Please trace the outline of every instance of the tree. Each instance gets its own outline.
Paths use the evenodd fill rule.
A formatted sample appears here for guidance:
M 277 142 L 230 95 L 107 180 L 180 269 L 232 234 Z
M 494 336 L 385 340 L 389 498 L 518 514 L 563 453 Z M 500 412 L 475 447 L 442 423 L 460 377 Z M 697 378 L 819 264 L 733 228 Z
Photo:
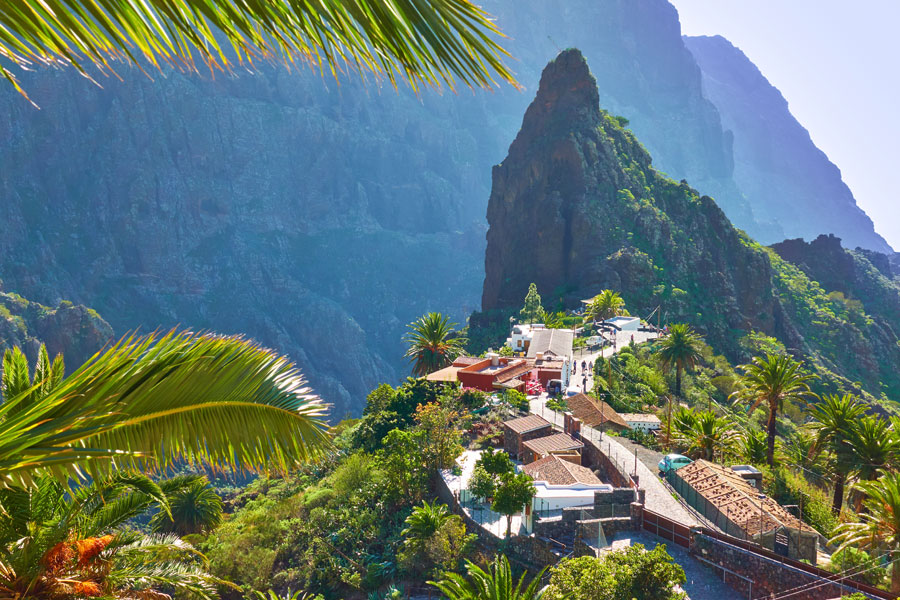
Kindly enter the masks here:
M 400 429 L 394 429 L 384 438 L 382 448 L 378 453 L 378 461 L 386 476 L 391 484 L 391 488 L 397 490 L 401 498 L 417 501 L 426 485 L 428 479 L 429 471 L 421 451 L 422 445 L 422 432 L 411 431 Z
M 876 415 L 868 415 L 854 421 L 849 440 L 850 447 L 857 476 L 863 480 L 874 480 L 879 476 L 881 470 L 896 466 L 900 457 L 900 436 L 890 428 L 890 422 Z M 862 495 L 857 493 L 854 502 L 854 510 L 859 513 L 864 499 Z
M 816 433 L 816 446 L 821 449 L 827 448 L 833 453 L 834 489 L 832 504 L 832 510 L 835 515 L 839 514 L 843 505 L 844 489 L 848 477 L 855 467 L 855 459 L 850 441 L 853 434 L 856 421 L 864 415 L 867 406 L 853 395 L 847 394 L 842 396 L 834 395 L 826 395 L 808 411 L 813 420 L 810 426 Z
M 470 561 L 466 561 L 467 578 L 455 573 L 448 573 L 439 581 L 429 581 L 428 583 L 436 587 L 450 600 L 538 600 L 542 597 L 541 580 L 546 571 L 546 567 L 537 574 L 529 584 L 525 583 L 526 573 L 522 574 L 518 581 L 514 579 L 508 559 L 502 554 L 497 556 L 486 571 Z
M 515 472 L 515 466 L 507 453 L 503 451 L 496 451 L 491 447 L 484 449 L 475 464 L 482 466 L 487 473 L 499 476 L 506 473 L 511 473 Z
M 685 324 L 674 324 L 669 327 L 669 334 L 660 341 L 657 350 L 657 355 L 663 368 L 669 372 L 674 365 L 676 372 L 676 396 L 681 397 L 682 393 L 682 374 L 684 370 L 692 368 L 698 363 L 702 356 L 703 343 L 702 338 L 693 331 L 691 327 Z
M 601 558 L 587 556 L 563 560 L 551 569 L 549 583 L 544 594 L 547 600 L 681 600 L 687 596 L 676 587 L 687 581 L 684 571 L 667 552 L 663 543 L 648 552 L 640 543 L 622 550 L 607 553 Z
M 21 396 L 21 401 L 11 410 L 10 415 L 17 413 L 29 407 L 37 400 L 47 395 L 63 381 L 65 368 L 62 355 L 58 354 L 51 363 L 45 345 L 41 343 L 33 377 L 29 379 L 29 369 L 26 357 L 18 347 L 5 350 L 3 358 L 3 371 L 0 377 L 0 392 L 3 398 L 10 399 Z
M 585 315 L 585 320 L 596 321 L 602 321 L 627 313 L 624 308 L 625 306 L 625 300 L 616 292 L 610 289 L 606 289 L 593 298 L 587 308 Z
M 453 516 L 446 504 L 439 504 L 436 500 L 430 504 L 423 499 L 421 506 L 416 506 L 411 514 L 406 518 L 405 523 L 406 527 L 401 531 L 401 535 L 408 539 L 414 539 L 423 540 L 433 534 L 448 520 Z
M 85 0 L 23 0 L 13 9 L 0 10 L 0 54 L 22 68 L 34 65 L 72 65 L 86 75 L 89 64 L 105 74 L 115 61 L 160 68 L 165 63 L 194 72 L 200 63 L 214 71 L 270 60 L 314 65 L 336 74 L 346 70 L 385 76 L 393 83 L 406 80 L 413 86 L 446 84 L 453 88 L 456 78 L 468 86 L 491 87 L 495 76 L 514 84 L 515 80 L 502 60 L 507 54 L 492 38 L 500 34 L 486 13 L 466 0 L 395 0 L 376 2 L 361 0 L 324 4 L 272 0 L 265 2 L 237 2 L 233 0 L 173 0 L 163 3 L 96 3 Z M 0 74 L 23 93 L 12 72 L 0 64 Z
M 455 335 L 455 323 L 451 323 L 448 318 L 437 312 L 430 312 L 408 325 L 409 331 L 405 338 L 409 347 L 404 356 L 410 359 L 413 364 L 413 374 L 421 377 L 450 365 L 462 353 L 465 342 L 465 338 Z
M 175 589 L 178 593 L 203 598 L 215 597 L 215 586 L 224 583 L 202 569 L 199 553 L 174 535 L 148 535 L 121 528 L 126 522 L 143 514 L 154 505 L 168 512 L 167 496 L 196 480 L 192 477 L 176 478 L 158 485 L 144 475 L 120 472 L 68 492 L 64 484 L 49 476 L 39 476 L 29 488 L 15 487 L 0 489 L 0 502 L 5 510 L 0 513 L 0 587 L 11 597 L 69 599 L 73 600 L 91 596 L 122 598 L 147 598 L 160 597 L 154 590 L 161 587 Z
M 488 473 L 483 465 L 476 464 L 469 479 L 468 488 L 469 492 L 475 497 L 480 499 L 486 501 L 492 498 L 496 490 L 498 476 Z
M 538 321 L 545 312 L 541 304 L 541 297 L 538 293 L 537 288 L 535 283 L 530 283 L 524 302 L 524 305 L 520 312 L 520 319 L 522 322 L 533 323 Z
M 511 535 L 511 520 L 513 515 L 522 510 L 525 505 L 531 502 L 536 493 L 531 477 L 524 473 L 513 474 L 507 473 L 500 476 L 499 485 L 495 488 L 491 509 L 507 517 L 507 527 L 506 538 Z
M 199 477 L 168 496 L 170 511 L 160 511 L 150 520 L 150 526 L 153 531 L 159 533 L 173 533 L 181 537 L 191 534 L 207 533 L 219 526 L 223 520 L 223 503 L 221 498 L 210 486 L 208 480 L 204 477 Z
M 767 449 L 767 434 L 763 430 L 753 427 L 745 430 L 744 434 L 739 441 L 739 447 L 742 459 L 752 465 L 761 464 L 765 462 Z
M 690 420 L 686 428 L 680 424 L 676 430 L 676 441 L 685 447 L 685 453 L 690 456 L 713 461 L 717 455 L 721 456 L 733 447 L 736 435 L 731 423 L 728 419 L 716 416 L 713 412 L 704 411 L 697 413 L 695 418 Z
M 830 540 L 830 544 L 840 544 L 839 551 L 849 547 L 856 547 L 880 553 L 884 551 L 888 552 L 891 563 L 891 593 L 900 595 L 900 474 L 893 472 L 885 472 L 879 479 L 872 481 L 860 481 L 854 487 L 867 497 L 864 504 L 867 511 L 860 515 L 860 522 L 846 522 L 838 525 L 835 536 Z
M 413 571 L 427 571 L 431 565 L 439 569 L 454 568 L 462 557 L 470 548 L 476 536 L 467 534 L 461 518 L 451 513 L 445 504 L 423 502 L 421 506 L 417 506 L 405 521 L 406 527 L 401 533 L 404 538 L 403 546 L 400 553 L 400 561 L 405 564 L 407 569 Z M 422 564 L 423 557 L 427 561 L 428 567 Z
M 415 418 L 417 423 L 417 429 L 422 432 L 422 445 L 420 449 L 428 465 L 432 468 L 444 469 L 452 465 L 463 449 L 460 443 L 460 433 L 456 426 L 456 422 L 459 416 L 457 412 L 442 403 L 433 402 L 417 407 Z
M 765 404 L 768 409 L 767 434 L 767 450 L 766 461 L 768 465 L 773 466 L 776 434 L 776 420 L 778 411 L 782 409 L 785 401 L 803 401 L 812 394 L 807 383 L 815 377 L 802 372 L 802 365 L 787 354 L 767 354 L 766 357 L 756 357 L 748 364 L 742 366 L 743 374 L 740 379 L 740 388 L 732 394 L 737 403 L 751 403 L 748 413 L 752 413 L 760 404 Z
M 297 369 L 285 358 L 241 338 L 173 331 L 161 336 L 126 337 L 94 357 L 39 398 L 27 392 L 4 397 L 0 412 L 0 473 L 8 484 L 29 484 L 38 473 L 51 472 L 63 481 L 78 473 L 98 479 L 118 469 L 163 469 L 178 461 L 259 471 L 267 469 L 282 472 L 323 454 L 330 447 L 322 402 L 310 391 Z

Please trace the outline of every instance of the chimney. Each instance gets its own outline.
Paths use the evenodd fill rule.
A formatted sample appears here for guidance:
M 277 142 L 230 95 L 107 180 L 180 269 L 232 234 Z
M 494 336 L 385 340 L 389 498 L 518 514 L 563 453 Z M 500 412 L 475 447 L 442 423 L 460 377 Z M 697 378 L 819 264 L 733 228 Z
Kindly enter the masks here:
M 536 355 L 536 360 L 538 361 L 542 361 L 544 357 L 544 353 L 542 352 L 537 352 Z
M 495 353 L 489 353 L 485 356 L 491 360 L 491 366 L 495 367 L 499 366 L 499 355 Z

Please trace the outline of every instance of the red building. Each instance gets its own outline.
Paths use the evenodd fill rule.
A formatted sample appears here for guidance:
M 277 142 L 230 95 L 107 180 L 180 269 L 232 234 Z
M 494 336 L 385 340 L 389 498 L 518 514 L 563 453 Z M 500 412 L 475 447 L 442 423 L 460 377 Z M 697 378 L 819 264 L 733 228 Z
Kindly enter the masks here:
M 496 355 L 490 355 L 484 359 L 460 369 L 456 373 L 457 380 L 465 387 L 475 388 L 487 392 L 493 392 L 497 390 L 514 389 L 525 393 L 525 379 L 531 368 L 530 362 L 523 358 L 503 357 Z

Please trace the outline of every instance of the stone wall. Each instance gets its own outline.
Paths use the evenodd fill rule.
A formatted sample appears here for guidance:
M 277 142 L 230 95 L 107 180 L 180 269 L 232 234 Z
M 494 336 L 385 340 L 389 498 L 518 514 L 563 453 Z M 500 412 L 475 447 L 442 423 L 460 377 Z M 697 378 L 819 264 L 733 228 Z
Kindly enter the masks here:
M 607 454 L 601 450 L 603 441 L 593 441 L 584 437 L 580 437 L 584 445 L 582 452 L 582 464 L 587 467 L 595 471 L 600 471 L 602 479 L 603 477 L 614 486 L 620 488 L 632 487 L 633 482 L 631 475 L 609 458 Z
M 692 537 L 690 553 L 725 569 L 725 582 L 735 589 L 741 597 L 763 598 L 791 591 L 791 600 L 821 600 L 827 598 L 836 598 L 859 590 L 826 579 L 821 575 L 802 569 L 699 533 L 695 533 Z M 879 596 L 865 594 L 873 599 Z

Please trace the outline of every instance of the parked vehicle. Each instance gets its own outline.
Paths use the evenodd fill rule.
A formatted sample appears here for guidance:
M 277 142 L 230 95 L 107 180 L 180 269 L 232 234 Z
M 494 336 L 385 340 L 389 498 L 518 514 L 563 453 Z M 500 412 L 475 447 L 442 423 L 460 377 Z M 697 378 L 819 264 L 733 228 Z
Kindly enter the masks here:
M 693 460 L 683 455 L 673 453 L 665 456 L 658 464 L 659 469 L 662 474 L 666 474 L 670 471 L 674 471 L 693 462 Z
M 547 392 L 550 396 L 554 396 L 558 395 L 562 393 L 562 381 L 559 379 L 551 379 L 548 383 L 547 388 Z

